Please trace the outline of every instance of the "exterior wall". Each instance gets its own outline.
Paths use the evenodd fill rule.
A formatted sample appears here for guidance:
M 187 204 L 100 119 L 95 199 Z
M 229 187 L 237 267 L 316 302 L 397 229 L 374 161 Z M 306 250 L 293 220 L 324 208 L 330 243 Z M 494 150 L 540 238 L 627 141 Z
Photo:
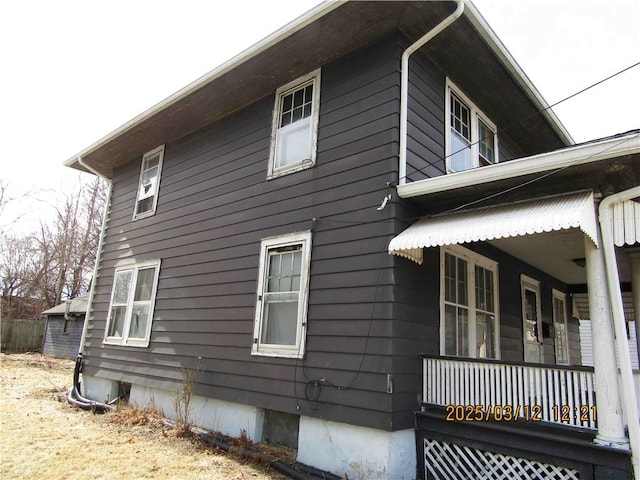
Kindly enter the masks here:
M 417 411 L 416 397 L 420 393 L 414 388 L 421 385 L 422 365 L 418 359 L 420 352 L 436 356 L 440 351 L 440 248 L 424 249 L 424 261 L 422 265 L 398 257 L 396 261 L 395 328 L 394 343 L 397 354 L 394 358 L 394 370 L 406 372 L 408 387 L 406 391 L 399 391 L 395 398 L 395 407 L 398 413 L 412 408 Z M 498 264 L 500 319 L 500 340 L 501 360 L 509 362 L 520 362 L 524 361 L 521 291 L 521 275 L 524 274 L 541 282 L 541 305 L 543 321 L 552 324 L 552 288 L 566 292 L 568 287 L 563 283 L 489 244 L 475 243 L 463 246 L 499 263 Z M 580 353 L 579 336 L 572 319 L 569 323 L 570 358 L 573 364 L 580 365 Z M 555 364 L 555 347 L 553 338 L 544 338 L 544 364 Z M 399 389 L 403 383 L 397 382 Z
M 409 480 L 416 478 L 415 433 L 414 428 L 392 432 L 387 432 L 314 418 L 301 417 L 300 426 L 300 444 L 297 460 L 302 463 L 314 466 L 319 469 L 329 471 L 342 477 L 357 480 L 382 480 L 386 479 Z
M 171 391 L 180 380 L 180 368 L 198 360 L 203 369 L 196 395 L 257 407 L 391 430 L 392 394 L 387 393 L 388 376 L 392 374 L 392 268 L 395 260 L 385 252 L 392 231 L 391 209 L 376 210 L 397 175 L 397 138 L 399 63 L 398 38 L 393 37 L 322 68 L 317 166 L 267 182 L 273 100 L 271 96 L 166 147 L 156 215 L 133 222 L 132 218 L 141 158 L 133 158 L 130 164 L 116 172 L 101 265 L 86 344 L 85 372 L 91 376 Z M 306 352 L 303 360 L 251 356 L 260 238 L 312 229 L 312 252 Z M 115 267 L 123 259 L 141 260 L 160 258 L 162 262 L 149 348 L 102 345 Z M 316 379 L 320 389 L 316 402 L 305 398 L 305 386 Z
M 457 72 L 443 72 L 431 58 L 421 52 L 417 52 L 410 59 L 408 122 L 407 161 L 407 182 L 416 181 L 446 174 L 445 159 L 445 100 L 446 80 L 447 74 L 457 85 Z M 483 110 L 498 127 L 499 162 L 503 162 L 524 156 L 524 151 L 515 144 L 508 135 L 508 130 L 501 129 L 500 118 L 490 117 L 489 110 L 485 111 L 486 105 L 478 103 L 478 107 Z M 481 100 L 471 97 L 473 103 Z M 458 87 L 464 89 L 463 85 L 459 83 Z M 464 69 L 466 65 L 459 65 Z
M 43 343 L 43 354 L 52 356 L 58 358 L 64 358 L 73 359 L 78 355 L 84 322 L 85 316 L 83 315 L 77 317 L 74 315 L 72 320 L 70 320 L 68 333 L 63 333 L 65 321 L 64 316 L 58 315 L 48 315 L 47 318 Z

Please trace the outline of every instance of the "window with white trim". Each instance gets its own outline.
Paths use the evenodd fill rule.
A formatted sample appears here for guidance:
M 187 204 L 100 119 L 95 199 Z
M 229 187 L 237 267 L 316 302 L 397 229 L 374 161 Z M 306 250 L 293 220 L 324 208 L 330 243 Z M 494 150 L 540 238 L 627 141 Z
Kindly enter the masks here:
M 441 248 L 441 354 L 446 355 L 479 358 L 499 358 L 498 277 L 497 262 L 491 260 L 460 246 Z
M 557 290 L 553 289 L 553 317 L 555 333 L 554 341 L 555 345 L 556 363 L 559 364 L 570 364 L 569 344 L 567 319 L 566 296 L 565 294 Z
M 498 143 L 496 126 L 460 91 L 447 79 L 446 94 L 446 109 L 445 116 L 447 124 L 445 131 L 446 157 L 446 168 L 448 173 L 466 170 L 482 166 L 498 163 Z
M 148 346 L 149 342 L 160 266 L 160 259 L 138 264 L 119 267 L 115 271 L 105 338 L 105 343 L 139 346 Z
M 258 286 L 252 354 L 300 358 L 304 355 L 311 246 L 311 232 L 301 232 L 262 240 L 261 245 Z
M 319 69 L 280 88 L 276 91 L 273 118 L 272 137 L 268 173 L 268 178 L 272 178 L 311 167 L 315 164 L 320 94 L 320 71 Z
M 153 215 L 156 210 L 159 186 L 164 153 L 164 145 L 144 154 L 142 161 L 133 219 L 138 219 Z

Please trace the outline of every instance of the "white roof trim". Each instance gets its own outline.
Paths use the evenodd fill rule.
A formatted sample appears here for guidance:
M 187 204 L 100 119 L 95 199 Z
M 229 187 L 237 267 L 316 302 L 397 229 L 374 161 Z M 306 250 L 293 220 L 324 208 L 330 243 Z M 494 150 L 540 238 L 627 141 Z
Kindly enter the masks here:
M 398 235 L 390 242 L 388 250 L 390 254 L 398 255 L 422 264 L 424 248 L 490 240 L 578 228 L 597 246 L 597 223 L 592 192 L 581 192 L 566 195 L 549 197 L 467 211 L 422 219 Z
M 571 166 L 590 163 L 620 156 L 640 153 L 640 133 L 634 132 L 627 135 L 609 138 L 603 140 L 562 149 L 491 165 L 403 184 L 397 187 L 398 195 L 402 198 L 408 198 L 477 185 L 495 181 L 564 168 Z
M 470 22 L 479 33 L 509 72 L 514 80 L 520 85 L 533 102 L 536 107 L 549 122 L 551 126 L 559 136 L 564 143 L 569 145 L 575 143 L 572 137 L 546 101 L 496 34 L 474 4 L 469 0 L 465 0 L 466 9 L 465 13 Z
M 97 150 L 124 133 L 184 98 L 264 51 L 324 16 L 343 4 L 344 0 L 323 2 L 300 16 L 219 66 L 196 80 L 121 126 L 93 144 L 64 162 L 64 166 L 71 166 L 77 161 L 78 157 L 83 157 Z

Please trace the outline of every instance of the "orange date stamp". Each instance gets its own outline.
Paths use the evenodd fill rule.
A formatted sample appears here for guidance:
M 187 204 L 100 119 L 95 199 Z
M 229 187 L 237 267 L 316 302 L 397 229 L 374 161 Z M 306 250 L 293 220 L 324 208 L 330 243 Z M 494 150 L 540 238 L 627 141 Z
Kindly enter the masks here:
M 596 406 L 580 405 L 581 406 L 557 405 L 552 406 L 546 416 L 541 405 L 456 405 L 450 404 L 445 406 L 446 415 L 445 420 L 451 422 L 486 422 L 490 421 L 505 422 L 513 422 L 521 420 L 536 422 L 545 420 L 557 423 L 564 423 L 577 425 L 590 423 L 596 421 Z

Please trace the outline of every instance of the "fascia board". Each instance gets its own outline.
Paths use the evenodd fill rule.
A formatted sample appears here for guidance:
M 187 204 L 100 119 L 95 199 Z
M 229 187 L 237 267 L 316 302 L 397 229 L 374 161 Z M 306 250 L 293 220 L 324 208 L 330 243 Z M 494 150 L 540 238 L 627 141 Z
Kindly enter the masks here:
M 520 85 L 532 101 L 537 109 L 549 121 L 556 133 L 566 145 L 573 145 L 575 142 L 567 130 L 559 119 L 551 109 L 546 101 L 504 45 L 473 3 L 469 0 L 465 0 L 465 15 L 476 30 L 505 67 L 509 72 L 514 80 Z
M 592 143 L 576 146 L 501 163 L 404 184 L 397 187 L 398 195 L 402 198 L 408 198 L 477 185 L 504 179 L 513 178 L 567 167 L 595 162 L 620 156 L 640 153 L 640 132 L 628 136 L 612 138 Z

